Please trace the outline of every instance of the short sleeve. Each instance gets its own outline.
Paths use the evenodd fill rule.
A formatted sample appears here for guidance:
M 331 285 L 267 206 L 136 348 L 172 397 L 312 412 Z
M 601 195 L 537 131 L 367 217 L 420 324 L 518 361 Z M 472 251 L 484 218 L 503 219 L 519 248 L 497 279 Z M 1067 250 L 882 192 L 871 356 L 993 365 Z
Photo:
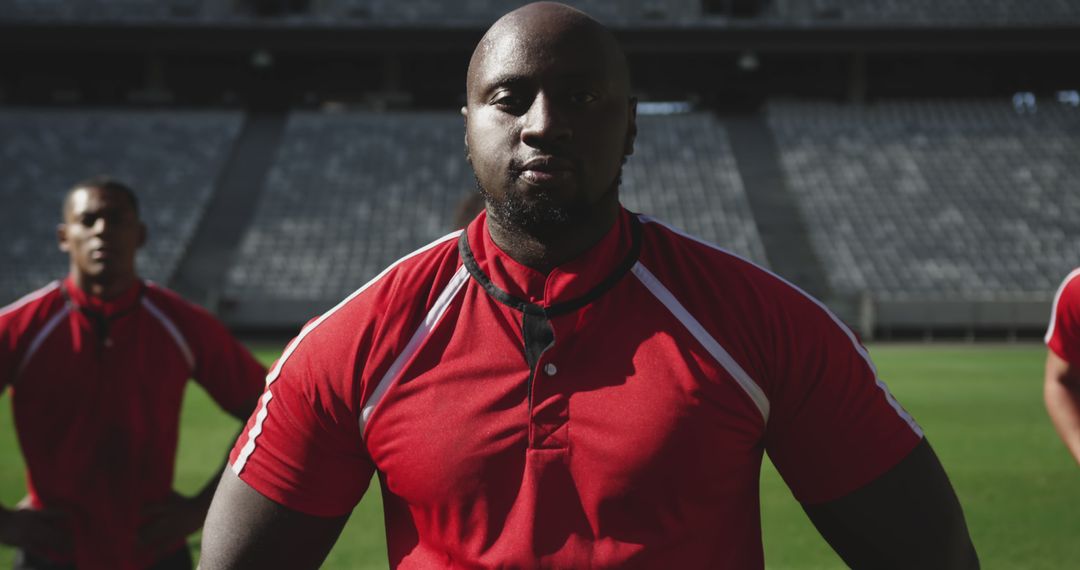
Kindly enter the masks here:
M 197 308 L 192 308 L 197 312 L 195 316 L 196 329 L 185 336 L 193 341 L 196 352 L 194 378 L 224 410 L 241 417 L 250 413 L 250 406 L 264 389 L 266 370 L 243 345 L 236 340 L 219 320 Z
M 797 499 L 806 504 L 818 504 L 842 497 L 874 480 L 889 470 L 910 453 L 922 438 L 922 432 L 910 415 L 900 406 L 880 380 L 866 350 L 847 326 L 814 301 L 800 293 L 791 297 L 778 320 L 775 333 L 772 407 L 766 431 L 766 450 Z
M 338 358 L 334 335 L 314 330 L 293 341 L 271 371 L 264 394 L 230 455 L 230 464 L 239 477 L 262 495 L 288 508 L 315 516 L 340 516 L 349 513 L 362 497 L 375 471 L 362 440 L 357 407 L 358 391 L 351 368 L 354 358 Z
M 1080 365 L 1080 269 L 1072 272 L 1064 281 L 1057 292 L 1052 307 L 1052 312 L 1048 329 L 1045 338 L 1048 348 L 1060 357 L 1071 364 Z

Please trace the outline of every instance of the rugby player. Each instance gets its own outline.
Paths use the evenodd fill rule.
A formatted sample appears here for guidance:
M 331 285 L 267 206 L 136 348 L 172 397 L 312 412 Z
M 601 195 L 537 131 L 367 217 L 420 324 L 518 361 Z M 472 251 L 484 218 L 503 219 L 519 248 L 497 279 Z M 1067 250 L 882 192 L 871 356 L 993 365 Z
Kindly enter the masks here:
M 763 452 L 770 457 L 823 536 L 849 565 L 861 568 L 976 568 L 978 560 L 949 480 L 915 420 L 891 397 L 853 333 L 818 302 L 760 267 L 620 206 L 617 190 L 623 162 L 634 150 L 636 118 L 625 56 L 611 33 L 583 13 L 560 4 L 536 2 L 507 14 L 491 27 L 473 53 L 468 72 L 465 123 L 467 153 L 487 209 L 466 227 L 405 257 L 303 329 L 271 370 L 266 391 L 236 446 L 212 505 L 203 536 L 203 569 L 319 566 L 375 473 L 383 496 L 389 561 L 394 568 L 763 568 L 758 483 Z
M 196 496 L 183 497 L 172 488 L 182 398 L 188 379 L 194 377 L 226 412 L 243 420 L 250 414 L 263 387 L 264 368 L 211 315 L 160 286 L 137 277 L 135 254 L 148 235 L 139 215 L 135 192 L 115 179 L 97 178 L 77 184 L 65 197 L 58 232 L 59 248 L 69 255 L 69 275 L 0 310 L 0 387 L 10 387 L 16 432 L 25 461 L 29 496 L 13 510 L 0 507 L 0 542 L 16 547 L 16 570 L 110 569 L 167 570 L 192 567 L 185 538 L 202 525 L 218 477 L 214 477 Z
M 1068 275 L 1056 293 L 1049 325 L 1045 338 L 1048 347 L 1044 378 L 1044 401 L 1050 417 L 1059 435 L 1076 461 L 1080 464 L 1080 267 Z

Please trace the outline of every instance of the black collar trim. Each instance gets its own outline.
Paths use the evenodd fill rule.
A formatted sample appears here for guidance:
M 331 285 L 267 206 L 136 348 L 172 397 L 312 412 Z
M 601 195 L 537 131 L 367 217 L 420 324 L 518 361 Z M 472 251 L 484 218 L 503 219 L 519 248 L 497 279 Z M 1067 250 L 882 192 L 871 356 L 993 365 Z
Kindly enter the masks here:
M 552 317 L 574 311 L 594 301 L 614 286 L 632 268 L 639 258 L 641 246 L 641 223 L 636 215 L 631 215 L 631 245 L 629 251 L 619 265 L 605 278 L 586 294 L 568 301 L 552 305 L 546 308 L 516 297 L 496 286 L 480 268 L 471 250 L 465 230 L 460 234 L 458 247 L 465 267 L 470 274 L 494 299 L 523 313 Z

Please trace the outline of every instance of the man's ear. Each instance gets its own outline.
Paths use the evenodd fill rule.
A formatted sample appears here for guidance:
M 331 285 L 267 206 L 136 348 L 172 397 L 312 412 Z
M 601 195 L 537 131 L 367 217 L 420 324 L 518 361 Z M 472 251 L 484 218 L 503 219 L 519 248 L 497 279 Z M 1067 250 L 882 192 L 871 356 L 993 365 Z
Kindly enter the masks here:
M 68 243 L 66 230 L 67 228 L 67 223 L 59 223 L 56 228 L 57 241 L 59 250 L 65 252 L 70 252 L 70 247 Z
M 460 110 L 461 115 L 465 119 L 464 140 L 465 156 L 467 161 L 471 164 L 471 157 L 469 149 L 468 136 L 467 126 L 468 116 L 468 109 L 466 105 L 463 105 Z
M 637 105 L 638 101 L 636 97 L 630 97 L 628 108 L 628 123 L 623 153 L 625 157 L 634 154 L 634 145 L 637 133 L 636 119 Z
M 139 222 L 139 235 L 137 243 L 137 248 L 141 248 L 146 242 L 148 234 L 148 231 L 145 223 Z

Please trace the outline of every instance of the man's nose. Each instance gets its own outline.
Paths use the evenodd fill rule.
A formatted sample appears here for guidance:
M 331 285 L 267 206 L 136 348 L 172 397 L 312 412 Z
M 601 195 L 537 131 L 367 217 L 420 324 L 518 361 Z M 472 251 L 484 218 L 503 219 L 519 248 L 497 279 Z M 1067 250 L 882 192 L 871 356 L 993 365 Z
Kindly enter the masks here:
M 555 142 L 563 142 L 572 139 L 572 130 L 565 117 L 552 98 L 541 92 L 534 98 L 532 105 L 523 117 L 524 125 L 521 134 L 521 139 L 527 146 L 538 147 Z
M 95 219 L 91 229 L 94 234 L 104 234 L 114 225 L 108 221 L 106 217 L 102 216 Z

